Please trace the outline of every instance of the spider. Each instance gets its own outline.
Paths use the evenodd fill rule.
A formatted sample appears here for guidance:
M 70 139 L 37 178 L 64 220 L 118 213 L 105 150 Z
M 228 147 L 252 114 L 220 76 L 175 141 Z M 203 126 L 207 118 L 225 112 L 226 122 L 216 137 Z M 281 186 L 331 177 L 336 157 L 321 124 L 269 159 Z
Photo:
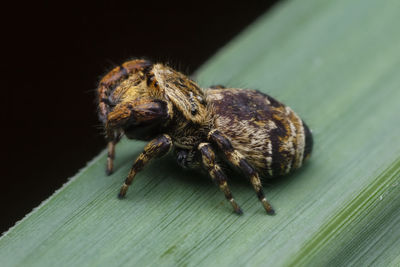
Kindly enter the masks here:
M 252 185 L 259 200 L 267 213 L 271 215 L 276 213 L 264 195 L 260 175 L 267 178 L 285 175 L 302 166 L 304 161 L 310 156 L 313 144 L 312 136 L 308 127 L 292 109 L 269 96 L 258 91 L 224 87 L 219 85 L 206 89 L 202 89 L 188 77 L 166 65 L 141 59 L 134 59 L 116 67 L 101 79 L 97 92 L 99 120 L 103 123 L 108 144 L 108 152 L 106 172 L 111 175 L 113 168 L 113 162 L 115 155 L 115 146 L 123 135 L 130 139 L 149 141 L 143 151 L 135 161 L 119 193 L 120 198 L 124 197 L 135 176 L 154 158 L 162 157 L 173 150 L 179 165 L 185 168 L 203 168 L 224 194 L 237 214 L 242 214 L 242 210 L 234 198 L 228 185 L 227 177 L 220 166 L 225 163 L 242 171 Z

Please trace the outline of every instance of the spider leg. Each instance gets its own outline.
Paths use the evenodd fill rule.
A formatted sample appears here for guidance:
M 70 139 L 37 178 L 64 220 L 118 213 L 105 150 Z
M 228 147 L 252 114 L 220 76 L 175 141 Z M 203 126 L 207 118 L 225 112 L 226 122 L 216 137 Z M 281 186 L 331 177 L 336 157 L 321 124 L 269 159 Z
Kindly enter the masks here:
M 113 171 L 113 163 L 115 156 L 115 147 L 116 145 L 120 140 L 122 136 L 122 134 L 117 132 L 118 131 L 114 131 L 113 134 L 113 136 L 109 139 L 107 147 L 108 149 L 107 160 L 106 173 L 107 175 L 111 175 Z
M 145 146 L 144 150 L 138 157 L 134 163 L 125 181 L 120 190 L 119 194 L 119 198 L 123 198 L 128 190 L 129 185 L 131 185 L 136 174 L 144 168 L 144 167 L 151 159 L 163 156 L 169 152 L 172 146 L 172 138 L 165 134 L 151 141 Z
M 228 186 L 226 177 L 222 170 L 221 170 L 220 166 L 215 163 L 215 154 L 212 149 L 209 143 L 201 143 L 198 147 L 202 157 L 202 161 L 203 165 L 210 175 L 214 183 L 218 185 L 220 189 L 225 195 L 226 199 L 230 202 L 235 212 L 240 215 L 243 213 L 240 207 L 234 199 Z
M 275 211 L 267 200 L 263 192 L 263 189 L 258 173 L 245 158 L 241 153 L 233 148 L 229 139 L 217 130 L 210 131 L 208 136 L 209 140 L 217 146 L 225 155 L 228 161 L 241 170 L 249 179 L 259 199 L 267 213 L 271 215 L 275 214 Z
M 115 156 L 115 146 L 121 137 L 123 132 L 122 130 L 130 125 L 134 125 L 137 126 L 143 124 L 148 125 L 153 124 L 157 124 L 163 121 L 167 120 L 168 116 L 173 116 L 168 113 L 166 102 L 158 101 L 152 99 L 142 98 L 140 99 L 131 101 L 118 105 L 107 115 L 107 119 L 105 125 L 106 135 L 108 139 L 108 149 L 107 166 L 106 170 L 107 174 L 111 174 L 113 169 L 113 160 Z

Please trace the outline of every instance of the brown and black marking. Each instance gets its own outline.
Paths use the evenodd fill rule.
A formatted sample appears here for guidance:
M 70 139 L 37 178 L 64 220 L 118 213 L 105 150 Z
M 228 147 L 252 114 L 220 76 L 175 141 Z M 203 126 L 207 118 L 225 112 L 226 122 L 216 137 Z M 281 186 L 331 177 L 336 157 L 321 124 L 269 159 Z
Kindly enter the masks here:
M 284 175 L 300 167 L 311 154 L 313 142 L 311 132 L 303 121 L 288 107 L 269 96 L 254 90 L 248 90 L 229 88 L 219 85 L 204 90 L 188 77 L 163 64 L 154 64 L 150 61 L 138 59 L 127 62 L 109 72 L 100 82 L 98 92 L 99 117 L 104 125 L 108 142 L 107 174 L 112 172 L 116 144 L 123 135 L 131 139 L 145 140 L 149 142 L 134 163 L 120 191 L 120 198 L 125 195 L 135 176 L 151 159 L 165 155 L 173 148 L 179 165 L 185 168 L 204 168 L 223 193 L 237 214 L 241 214 L 242 210 L 233 197 L 227 182 L 227 178 L 218 163 L 226 161 L 241 171 L 250 181 L 261 203 L 268 214 L 274 214 L 274 210 L 266 199 L 259 176 L 274 177 Z

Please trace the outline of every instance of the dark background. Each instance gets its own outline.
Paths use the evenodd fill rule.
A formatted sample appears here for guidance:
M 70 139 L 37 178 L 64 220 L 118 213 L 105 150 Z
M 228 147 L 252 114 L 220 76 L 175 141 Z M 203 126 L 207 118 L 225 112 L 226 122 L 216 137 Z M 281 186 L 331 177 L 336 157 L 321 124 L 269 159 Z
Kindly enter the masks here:
M 3 9 L 1 20 L 2 59 L 1 64 L 2 97 L 1 128 L 2 135 L 0 208 L 1 212 L 0 233 L 6 230 L 49 196 L 103 149 L 105 144 L 97 117 L 94 99 L 96 86 L 101 76 L 114 66 L 133 57 L 143 57 L 156 61 L 167 62 L 187 74 L 191 73 L 225 44 L 274 4 L 276 1 L 258 1 L 235 3 L 231 1 L 198 2 L 188 1 L 184 4 L 166 0 L 162 5 L 153 1 L 99 2 L 91 5 L 83 3 L 77 4 L 55 1 L 51 3 L 26 3 L 18 2 L 16 6 Z

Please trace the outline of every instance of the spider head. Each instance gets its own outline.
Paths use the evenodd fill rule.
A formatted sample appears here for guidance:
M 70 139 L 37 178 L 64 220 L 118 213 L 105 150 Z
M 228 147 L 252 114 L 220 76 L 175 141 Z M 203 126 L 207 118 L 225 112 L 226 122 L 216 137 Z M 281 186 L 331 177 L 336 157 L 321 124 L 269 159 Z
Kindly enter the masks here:
M 144 95 L 146 91 L 143 84 L 148 74 L 152 67 L 153 63 L 147 60 L 136 59 L 131 61 L 126 62 L 121 66 L 116 67 L 106 74 L 100 81 L 97 91 L 98 109 L 99 119 L 104 123 L 106 123 L 108 114 L 120 103 L 124 101 L 125 98 L 133 99 L 138 98 Z

